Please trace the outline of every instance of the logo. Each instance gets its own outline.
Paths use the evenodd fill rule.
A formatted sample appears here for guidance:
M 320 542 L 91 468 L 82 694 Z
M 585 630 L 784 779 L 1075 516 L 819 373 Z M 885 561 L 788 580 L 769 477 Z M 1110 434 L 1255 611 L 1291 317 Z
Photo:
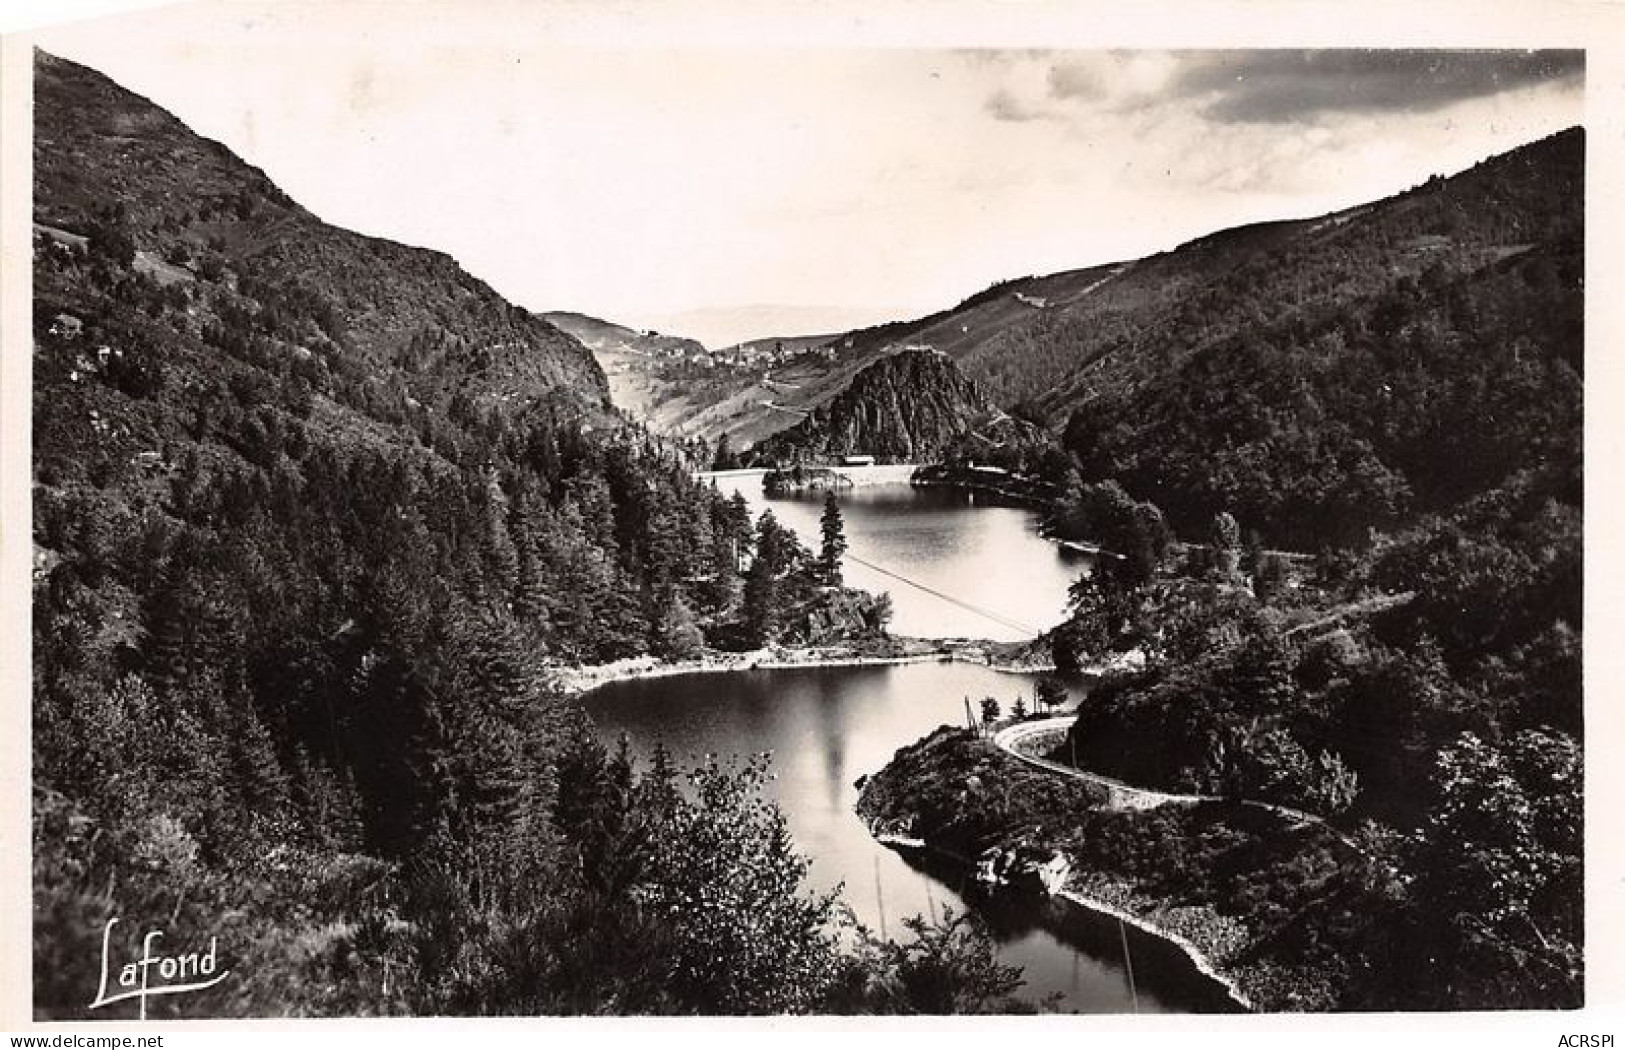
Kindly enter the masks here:
M 174 995 L 203 990 L 219 983 L 229 975 L 229 970 L 218 971 L 217 938 L 211 938 L 207 952 L 194 952 L 176 955 L 155 955 L 155 945 L 164 935 L 158 930 L 147 932 L 143 938 L 141 956 L 118 968 L 116 986 L 122 990 L 109 995 L 109 975 L 111 967 L 111 938 L 113 927 L 121 921 L 116 917 L 107 920 L 103 938 L 99 995 L 88 1007 L 95 1009 L 132 998 L 139 999 L 141 1021 L 147 1019 L 147 999 L 152 996 Z

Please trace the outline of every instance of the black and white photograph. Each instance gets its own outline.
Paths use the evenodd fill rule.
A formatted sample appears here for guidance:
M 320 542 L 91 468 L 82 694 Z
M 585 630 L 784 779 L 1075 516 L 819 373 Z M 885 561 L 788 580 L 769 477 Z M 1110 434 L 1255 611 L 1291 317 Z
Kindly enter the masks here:
M 857 1032 L 882 1018 L 1047 1015 L 1058 1037 L 1090 1018 L 1240 1026 L 1247 1015 L 1449 1017 L 1541 1021 L 1523 1046 L 1615 1046 L 1619 945 L 1587 938 L 1620 903 L 1620 867 L 1596 848 L 1612 817 L 1586 789 L 1611 747 L 1588 620 L 1586 483 L 1588 362 L 1606 361 L 1587 313 L 1587 209 L 1609 195 L 1587 158 L 1620 137 L 1589 123 L 1618 68 L 1572 31 L 1432 34 L 1396 43 L 1190 33 L 1159 45 L 1051 9 L 1049 37 L 1014 3 L 982 5 L 978 33 L 950 33 L 920 11 L 648 5 L 224 0 L 41 22 L 5 41 L 9 115 L 7 205 L 20 217 L 4 279 L 30 317 L 8 315 L 6 452 L 19 488 L 3 530 L 29 564 L 4 590 L 15 654 L 15 871 L 19 1032 L 148 1032 L 182 1020 L 393 1019 L 369 1043 L 419 1018 L 837 1018 Z

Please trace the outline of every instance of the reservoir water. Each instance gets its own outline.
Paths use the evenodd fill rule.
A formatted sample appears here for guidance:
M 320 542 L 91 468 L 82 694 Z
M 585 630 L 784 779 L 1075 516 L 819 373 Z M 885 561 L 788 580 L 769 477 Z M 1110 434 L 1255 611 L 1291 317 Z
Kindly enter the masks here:
M 1175 949 L 1112 920 L 1071 909 L 1063 934 L 1039 928 L 1040 908 L 1061 906 L 1031 897 L 987 896 L 966 885 L 964 873 L 921 857 L 903 855 L 876 842 L 855 814 L 856 778 L 882 768 L 894 752 L 944 723 L 964 724 L 964 703 L 993 695 L 1007 711 L 1018 693 L 1030 704 L 1034 679 L 962 662 L 845 668 L 809 668 L 692 675 L 612 683 L 589 694 L 584 701 L 606 740 L 628 733 L 636 755 L 645 760 L 658 739 L 678 758 L 771 752 L 776 778 L 771 787 L 801 851 L 811 857 L 810 883 L 820 889 L 842 886 L 844 900 L 868 927 L 901 938 L 903 917 L 975 909 L 994 930 L 1002 961 L 1022 966 L 1026 983 L 1017 994 L 1033 1002 L 1053 996 L 1060 1009 L 1088 1012 L 1152 1012 L 1222 1008 L 1222 999 Z M 1066 592 L 1082 565 L 1037 534 L 1034 514 L 1017 508 L 979 505 L 964 493 L 890 485 L 840 494 L 850 552 L 887 572 L 848 563 L 848 583 L 893 594 L 896 634 L 1020 639 L 1019 623 L 1048 628 L 1060 618 Z M 762 498 L 757 477 L 725 479 L 745 494 L 756 514 L 765 505 L 815 549 L 823 497 Z

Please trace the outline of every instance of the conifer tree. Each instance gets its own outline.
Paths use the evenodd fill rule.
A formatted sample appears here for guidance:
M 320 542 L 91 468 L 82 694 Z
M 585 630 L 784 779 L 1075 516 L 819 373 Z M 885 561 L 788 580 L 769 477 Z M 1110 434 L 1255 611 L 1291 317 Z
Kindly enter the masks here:
M 756 645 L 768 644 L 776 638 L 781 615 L 779 583 L 768 559 L 758 555 L 747 572 L 744 583 L 742 613 L 747 638 Z
M 720 436 L 711 465 L 712 471 L 723 471 L 735 469 L 738 465 L 738 457 L 732 450 L 730 436 L 725 432 Z
M 685 659 L 694 655 L 703 644 L 704 638 L 688 605 L 675 590 L 667 589 L 664 598 L 657 597 L 652 615 L 655 625 L 655 647 L 660 654 L 671 659 Z
M 515 523 L 512 529 L 517 559 L 517 566 L 512 588 L 512 602 L 515 618 L 545 638 L 551 625 L 549 611 L 550 599 L 545 560 L 541 547 L 541 536 L 546 530 L 543 514 L 533 502 L 521 499 L 515 511 Z
M 820 523 L 822 541 L 818 564 L 819 574 L 823 584 L 839 588 L 842 584 L 842 558 L 847 548 L 843 519 L 834 492 L 830 491 L 826 495 L 823 512 Z
M 251 826 L 285 815 L 290 793 L 289 778 L 278 761 L 272 736 L 258 714 L 251 696 L 239 693 L 225 699 L 227 721 L 223 750 L 226 771 L 231 780 L 232 791 L 243 812 L 243 824 Z

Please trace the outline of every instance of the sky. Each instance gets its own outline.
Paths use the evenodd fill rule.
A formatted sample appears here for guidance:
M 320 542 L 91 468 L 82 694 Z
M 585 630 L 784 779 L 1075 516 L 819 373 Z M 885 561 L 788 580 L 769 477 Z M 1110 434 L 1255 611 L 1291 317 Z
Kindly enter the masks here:
M 1312 216 L 1396 192 L 1584 120 L 1584 55 L 1577 51 L 1003 49 L 846 43 L 827 35 L 592 32 L 568 4 L 283 2 L 187 5 L 39 30 L 38 46 L 101 70 L 258 166 L 300 203 L 337 225 L 445 251 L 510 299 L 534 310 L 567 309 L 725 345 L 746 338 L 835 330 L 932 312 L 1002 279 L 1140 257 L 1240 222 Z

